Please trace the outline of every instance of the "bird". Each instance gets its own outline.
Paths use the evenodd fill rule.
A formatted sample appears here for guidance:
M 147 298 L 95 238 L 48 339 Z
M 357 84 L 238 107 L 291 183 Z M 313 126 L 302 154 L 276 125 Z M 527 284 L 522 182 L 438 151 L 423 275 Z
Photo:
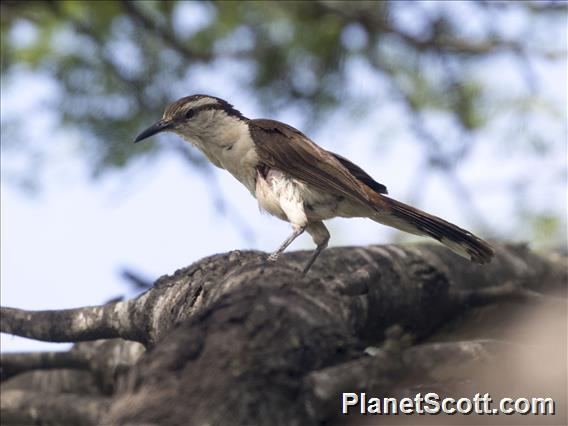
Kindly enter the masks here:
M 161 132 L 172 132 L 180 136 L 202 152 L 212 164 L 231 173 L 257 200 L 261 210 L 291 224 L 292 232 L 266 260 L 274 262 L 297 237 L 306 232 L 311 236 L 316 247 L 302 270 L 305 275 L 328 244 L 331 236 L 323 221 L 336 217 L 363 217 L 408 233 L 433 238 L 464 258 L 479 264 L 489 263 L 494 253 L 492 246 L 470 232 L 447 221 L 389 197 L 386 186 L 376 181 L 360 167 L 344 157 L 320 147 L 302 132 L 287 124 L 271 119 L 249 119 L 225 100 L 214 96 L 196 94 L 179 99 L 166 107 L 161 119 L 141 132 L 133 141 L 137 143 Z

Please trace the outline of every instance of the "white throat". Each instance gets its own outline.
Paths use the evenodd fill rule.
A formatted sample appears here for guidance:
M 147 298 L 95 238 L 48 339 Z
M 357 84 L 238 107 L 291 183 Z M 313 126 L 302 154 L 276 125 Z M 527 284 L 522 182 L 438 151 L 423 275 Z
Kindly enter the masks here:
M 200 112 L 198 116 L 193 119 L 187 125 L 183 125 L 174 131 L 201 150 L 208 159 L 216 166 L 227 170 L 247 188 L 255 196 L 256 166 L 258 162 L 258 157 L 255 150 L 255 146 L 250 133 L 248 123 L 238 118 L 227 115 L 225 111 L 214 109 Z

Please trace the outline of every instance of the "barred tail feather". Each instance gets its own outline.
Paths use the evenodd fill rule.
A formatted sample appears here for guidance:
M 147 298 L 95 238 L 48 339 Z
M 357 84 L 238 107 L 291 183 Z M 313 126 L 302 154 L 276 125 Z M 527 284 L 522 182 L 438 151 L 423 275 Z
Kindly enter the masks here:
M 494 250 L 488 243 L 469 232 L 440 218 L 427 213 L 395 200 L 383 196 L 381 197 L 391 209 L 388 215 L 383 214 L 377 215 L 376 220 L 398 229 L 418 235 L 423 235 L 431 237 L 437 240 L 459 255 L 479 264 L 489 263 L 494 254 Z

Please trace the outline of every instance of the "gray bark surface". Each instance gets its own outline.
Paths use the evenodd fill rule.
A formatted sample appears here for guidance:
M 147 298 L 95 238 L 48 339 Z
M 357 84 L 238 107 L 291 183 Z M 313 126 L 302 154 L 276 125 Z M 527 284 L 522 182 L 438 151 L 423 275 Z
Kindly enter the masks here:
M 491 306 L 513 305 L 523 307 L 545 303 L 564 314 L 566 310 L 566 256 L 554 253 L 539 254 L 522 245 L 499 246 L 493 263 L 483 266 L 470 264 L 439 245 L 339 247 L 327 250 L 305 277 L 298 272 L 309 254 L 302 252 L 286 254 L 281 262 L 267 263 L 262 252 L 234 252 L 210 257 L 158 280 L 153 288 L 135 299 L 73 310 L 33 312 L 2 308 L 2 331 L 48 341 L 86 341 L 120 337 L 141 343 L 148 349 L 142 357 L 138 345 L 111 352 L 98 342 L 80 343 L 91 350 L 75 351 L 68 367 L 94 372 L 98 393 L 103 409 L 85 416 L 86 423 L 96 417 L 100 424 L 218 425 L 304 425 L 335 421 L 340 410 L 340 392 L 374 391 L 383 394 L 403 394 L 428 379 L 418 374 L 454 360 L 478 364 L 520 346 L 503 338 L 469 333 L 466 340 L 454 328 L 466 330 L 477 319 L 463 317 Z M 49 355 L 2 356 L 2 377 L 13 379 L 3 382 L 3 387 L 18 378 L 18 373 L 39 368 L 61 368 Z M 448 391 L 455 390 L 459 380 L 441 383 L 438 379 L 430 386 Z M 18 410 L 18 405 L 3 403 L 3 410 Z M 114 346 L 136 345 L 116 338 Z M 437 335 L 438 343 L 426 340 Z

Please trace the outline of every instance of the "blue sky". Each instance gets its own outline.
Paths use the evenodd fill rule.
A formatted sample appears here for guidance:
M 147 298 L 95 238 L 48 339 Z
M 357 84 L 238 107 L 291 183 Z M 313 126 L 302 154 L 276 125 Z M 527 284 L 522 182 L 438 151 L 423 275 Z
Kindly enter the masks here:
M 24 70 L 2 80 L 1 107 L 3 123 L 18 119 L 24 124 L 33 149 L 21 153 L 9 146 L 8 135 L 2 127 L 1 233 L 1 305 L 26 309 L 56 309 L 99 304 L 119 295 L 133 294 L 118 272 L 125 266 L 153 279 L 190 264 L 205 256 L 235 249 L 257 249 L 269 252 L 277 247 L 290 232 L 287 224 L 259 212 L 256 202 L 244 188 L 224 171 L 215 170 L 222 192 L 230 207 L 226 215 L 220 215 L 211 201 L 211 188 L 203 174 L 192 169 L 174 153 L 164 154 L 152 162 L 138 162 L 119 172 L 110 172 L 94 182 L 80 153 L 80 133 L 56 128 L 53 112 L 45 108 L 44 101 L 58 96 L 57 87 L 44 76 Z M 541 114 L 524 122 L 511 123 L 511 115 L 496 112 L 488 127 L 473 135 L 477 146 L 460 168 L 459 177 L 473 191 L 475 204 L 502 239 L 522 240 L 531 234 L 520 232 L 516 210 L 522 201 L 534 212 L 550 212 L 566 220 L 566 148 L 566 65 L 541 60 L 533 64 L 540 81 L 539 94 L 553 105 L 561 115 Z M 368 93 L 376 99 L 373 111 L 359 120 L 339 110 L 324 118 L 325 126 L 310 135 L 316 142 L 351 159 L 388 187 L 390 195 L 405 202 L 415 190 L 415 174 L 424 159 L 422 144 L 408 128 L 407 118 L 399 106 L 386 100 L 388 91 L 363 64 L 352 63 L 350 90 Z M 184 84 L 195 93 L 210 93 L 227 99 L 249 117 L 264 117 L 262 109 L 232 79 L 222 63 L 215 68 L 198 71 L 189 82 L 177 82 L 182 97 Z M 465 227 L 472 227 L 467 213 L 454 197 L 444 175 L 434 173 L 423 185 L 420 207 Z M 330 220 L 331 245 L 359 245 L 390 242 L 395 235 L 395 231 L 362 219 Z M 525 90 L 511 58 L 495 57 L 475 68 L 498 100 L 506 103 Z M 514 147 L 514 135 L 528 132 L 554 134 L 556 142 L 544 156 Z M 2 350 L 35 350 L 68 347 L 2 335 Z M 25 191 L 11 179 L 18 171 L 36 168 L 40 190 L 32 193 Z M 528 197 L 523 201 L 513 198 L 508 184 L 520 176 L 527 176 Z M 452 128 L 443 117 L 433 113 L 425 117 L 431 129 L 441 135 L 450 134 Z M 288 110 L 274 117 L 303 129 L 308 125 L 297 111 Z M 236 211 L 254 231 L 254 240 L 245 238 L 231 220 L 231 213 Z M 308 235 L 298 238 L 290 250 L 314 248 Z M 183 143 L 171 135 L 163 135 L 146 142 L 166 144 Z M 33 152 L 44 160 L 35 163 Z

